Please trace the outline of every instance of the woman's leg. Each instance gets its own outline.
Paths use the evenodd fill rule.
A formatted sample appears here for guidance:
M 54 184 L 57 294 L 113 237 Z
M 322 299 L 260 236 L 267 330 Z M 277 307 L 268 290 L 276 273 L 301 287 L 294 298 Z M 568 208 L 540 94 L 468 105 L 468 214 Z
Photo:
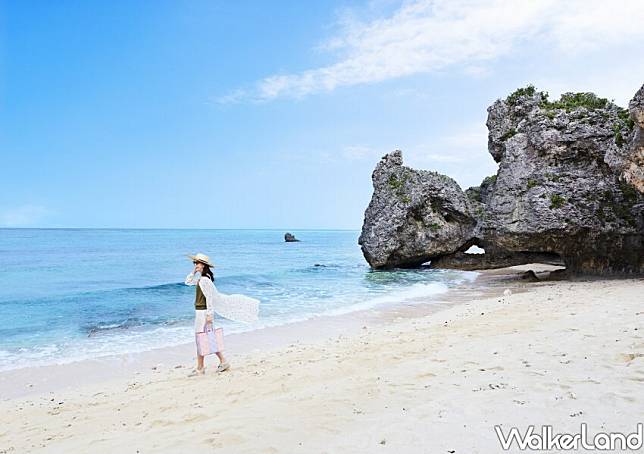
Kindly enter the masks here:
M 216 352 L 216 354 L 218 357 L 220 361 L 220 364 L 222 364 L 226 362 L 226 360 L 222 352 Z
M 206 322 L 205 315 L 206 311 L 202 310 L 195 310 L 195 334 L 197 334 L 204 331 L 204 327 Z M 204 356 L 199 355 L 199 350 L 197 347 L 197 370 L 201 372 L 204 368 Z

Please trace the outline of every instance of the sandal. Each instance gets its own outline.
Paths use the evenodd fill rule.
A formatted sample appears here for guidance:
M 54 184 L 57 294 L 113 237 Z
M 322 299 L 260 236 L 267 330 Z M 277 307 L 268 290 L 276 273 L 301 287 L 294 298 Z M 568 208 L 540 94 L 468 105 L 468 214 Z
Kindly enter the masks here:
M 198 369 L 196 368 L 191 371 L 187 376 L 190 377 L 201 376 L 205 375 L 205 367 L 202 369 Z
M 217 368 L 216 372 L 222 372 L 227 370 L 230 368 L 230 364 L 227 360 L 226 362 L 222 363 L 221 362 Z

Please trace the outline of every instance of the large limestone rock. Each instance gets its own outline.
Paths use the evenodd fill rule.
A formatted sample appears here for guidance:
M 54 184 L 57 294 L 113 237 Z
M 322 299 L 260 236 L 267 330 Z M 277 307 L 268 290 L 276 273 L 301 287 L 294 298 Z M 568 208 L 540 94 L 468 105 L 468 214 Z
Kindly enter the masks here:
M 628 111 L 590 93 L 566 94 L 553 103 L 544 94 L 528 86 L 493 104 L 488 110 L 488 151 L 499 164 L 497 175 L 485 180 L 480 187 L 468 189 L 465 194 L 452 179 L 432 172 L 414 170 L 403 166 L 401 152 L 395 152 L 384 157 L 373 173 L 374 195 L 366 212 L 360 243 L 366 259 L 373 267 L 412 266 L 431 260 L 433 266 L 469 269 L 497 267 L 533 261 L 555 262 L 562 259 L 569 272 L 589 274 L 644 273 L 642 242 L 644 227 L 643 163 L 644 87 L 640 89 L 630 104 Z M 474 243 L 486 249 L 485 257 L 472 257 L 462 252 Z
M 486 206 L 480 230 L 486 241 L 511 251 L 546 252 L 560 254 L 570 272 L 600 274 L 642 272 L 643 197 L 639 190 L 623 178 L 623 168 L 629 154 L 633 126 L 626 111 L 606 100 L 589 93 L 563 95 L 559 101 L 549 102 L 546 95 L 529 87 L 494 103 L 488 110 L 489 150 L 499 166 L 493 191 Z
M 624 179 L 635 187 L 640 192 L 644 192 L 644 84 L 630 102 L 629 107 L 630 116 L 631 120 L 634 124 L 634 130 L 630 145 L 629 152 L 625 157 L 621 169 Z
M 470 210 L 470 205 L 468 199 L 456 182 L 452 179 L 434 172 L 416 170 L 403 166 L 402 153 L 398 150 L 383 157 L 372 174 L 374 193 L 366 212 L 359 243 L 366 259 L 372 267 L 377 268 L 398 266 L 403 267 L 417 266 L 428 260 L 457 250 L 472 236 L 476 221 Z

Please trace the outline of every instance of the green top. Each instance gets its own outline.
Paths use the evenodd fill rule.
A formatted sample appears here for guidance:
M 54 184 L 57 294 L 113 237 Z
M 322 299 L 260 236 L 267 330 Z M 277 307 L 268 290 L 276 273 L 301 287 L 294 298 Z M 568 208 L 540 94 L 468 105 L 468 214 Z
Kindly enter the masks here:
M 206 298 L 201 289 L 199 285 L 197 283 L 196 287 L 195 308 L 197 310 L 206 310 L 207 308 Z

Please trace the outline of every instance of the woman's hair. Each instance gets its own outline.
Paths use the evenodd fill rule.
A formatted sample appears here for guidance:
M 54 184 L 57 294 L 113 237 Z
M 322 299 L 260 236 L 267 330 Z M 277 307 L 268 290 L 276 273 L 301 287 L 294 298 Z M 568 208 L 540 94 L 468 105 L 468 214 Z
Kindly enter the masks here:
M 214 282 L 214 276 L 212 271 L 209 266 L 210 265 L 204 264 L 203 265 L 203 270 L 201 273 L 202 276 L 206 276 L 207 277 L 212 281 Z

